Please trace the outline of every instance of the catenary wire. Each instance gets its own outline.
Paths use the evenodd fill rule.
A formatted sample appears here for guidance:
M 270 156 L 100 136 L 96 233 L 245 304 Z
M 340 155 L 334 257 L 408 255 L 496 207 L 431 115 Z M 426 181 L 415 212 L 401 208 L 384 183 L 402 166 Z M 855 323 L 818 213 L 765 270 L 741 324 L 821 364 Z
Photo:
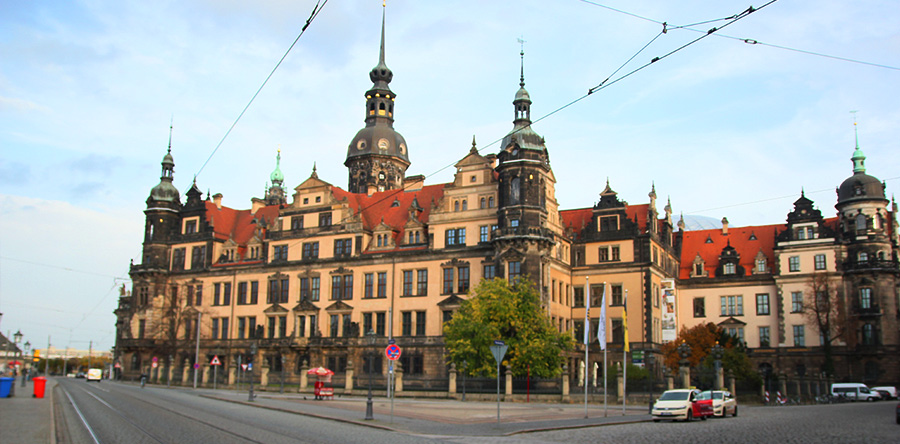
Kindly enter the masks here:
M 196 179 L 219 149 L 245 113 L 285 59 L 313 21 L 324 7 L 328 0 L 324 0 L 322 4 L 317 3 L 300 32 L 293 42 L 257 90 L 218 143 L 209 156 L 194 176 Z

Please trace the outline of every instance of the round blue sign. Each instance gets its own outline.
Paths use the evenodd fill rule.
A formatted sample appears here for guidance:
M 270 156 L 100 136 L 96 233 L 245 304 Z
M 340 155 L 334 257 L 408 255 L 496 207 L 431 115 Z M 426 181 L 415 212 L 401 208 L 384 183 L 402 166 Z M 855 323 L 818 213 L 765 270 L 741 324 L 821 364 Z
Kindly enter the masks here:
M 399 359 L 400 355 L 401 355 L 401 351 L 400 347 L 395 344 L 391 344 L 386 347 L 385 352 L 388 359 L 393 361 Z

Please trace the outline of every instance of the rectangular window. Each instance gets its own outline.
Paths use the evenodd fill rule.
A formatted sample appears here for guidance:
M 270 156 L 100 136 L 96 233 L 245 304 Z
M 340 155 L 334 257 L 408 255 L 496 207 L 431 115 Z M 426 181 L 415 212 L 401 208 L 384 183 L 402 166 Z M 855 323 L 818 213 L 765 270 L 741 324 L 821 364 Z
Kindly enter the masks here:
M 445 235 L 445 242 L 446 246 L 465 245 L 466 229 L 464 228 L 457 228 L 455 229 L 450 229 L 446 230 Z
M 767 263 L 766 259 L 761 258 L 756 260 L 756 269 L 757 273 L 762 273 L 766 272 L 767 267 Z
M 759 339 L 760 347 L 770 347 L 770 327 L 759 327 Z
M 442 294 L 450 294 L 453 292 L 454 284 L 454 272 L 453 268 L 445 268 L 442 273 L 443 275 Z
M 521 275 L 521 262 L 517 261 L 509 261 L 508 264 L 508 280 L 510 283 L 514 283 L 518 281 L 518 280 Z
M 300 278 L 300 300 L 302 301 L 309 300 L 310 294 L 310 278 Z
M 194 269 L 201 268 L 205 265 L 206 247 L 205 245 L 203 246 L 194 246 L 192 249 L 191 268 Z
M 277 317 L 269 317 L 268 320 L 268 325 L 267 338 L 271 339 L 276 338 L 276 333 Z
M 303 216 L 301 215 L 299 216 L 295 216 L 291 217 L 291 230 L 298 230 L 303 229 Z
M 402 336 L 411 336 L 412 332 L 412 312 L 402 312 L 401 316 L 402 320 Z
M 239 282 L 238 284 L 237 301 L 237 305 L 247 305 L 247 293 L 248 287 L 247 282 Z
M 300 337 L 304 337 L 306 336 L 306 332 L 305 325 L 306 317 L 304 316 L 298 316 L 297 319 L 297 328 L 298 336 Z
M 467 293 L 469 288 L 469 267 L 467 266 L 457 268 L 458 280 L 458 293 Z
M 320 293 L 320 277 L 310 277 L 310 291 L 309 295 L 310 297 L 310 301 L 319 301 Z
M 364 276 L 364 298 L 374 298 L 374 273 L 365 273 Z M 368 329 L 364 329 L 365 333 L 369 331 Z
M 254 305 L 258 303 L 259 285 L 259 281 L 252 281 L 250 284 L 250 304 L 254 304 Z
M 422 270 L 417 270 L 417 296 L 423 296 L 427 295 L 428 279 L 428 269 Z
M 816 270 L 825 270 L 826 268 L 826 259 L 825 254 L 818 254 L 814 256 L 815 271 Z
M 756 294 L 756 307 L 757 315 L 769 315 L 770 313 L 769 294 Z
M 605 262 L 609 261 L 609 248 L 605 246 L 603 247 L 599 247 L 598 252 L 598 261 L 601 262 Z
M 226 306 L 230 306 L 230 302 L 232 290 L 232 283 L 230 282 L 226 282 L 223 286 L 223 305 Z
M 800 270 L 800 257 L 798 256 L 790 256 L 789 259 L 789 271 L 792 272 L 799 272 Z
M 254 316 L 249 316 L 248 318 L 247 316 L 248 330 L 248 337 L 251 338 L 255 338 L 257 335 L 257 330 L 256 317 Z
M 744 329 L 741 327 L 730 327 L 726 330 L 729 335 L 730 335 L 736 338 L 737 338 L 740 343 L 744 343 L 745 342 L 744 335 Z
M 573 287 L 574 297 L 574 302 L 573 307 L 585 307 L 584 291 L 584 287 L 580 286 Z
M 352 331 L 351 314 L 342 314 L 342 337 L 350 337 Z
M 791 292 L 792 313 L 799 313 L 803 311 L 803 293 L 800 291 Z
M 146 320 L 140 320 L 139 322 L 138 335 L 138 339 L 143 339 L 145 335 L 146 329 Z
M 277 245 L 273 247 L 273 261 L 288 261 L 288 245 Z
M 386 272 L 378 272 L 378 283 L 377 298 L 386 298 Z
M 611 290 L 611 306 L 620 306 L 624 305 L 623 287 L 622 284 L 614 284 L 610 286 Z
M 310 315 L 309 318 L 309 335 L 310 337 L 317 336 L 321 336 L 321 334 L 318 329 L 317 319 L 317 315 Z
M 221 284 L 219 283 L 215 283 L 214 285 L 213 300 L 212 306 L 216 306 L 220 305 L 220 300 Z
M 173 250 L 172 265 L 172 270 L 184 270 L 186 249 L 184 248 L 177 248 Z
M 244 339 L 246 336 L 246 318 L 242 317 L 239 317 L 238 320 L 237 335 L 237 339 Z
M 280 280 L 280 294 L 279 303 L 285 304 L 289 302 L 289 278 L 285 278 Z
M 332 225 L 332 214 L 331 212 L 327 212 L 325 213 L 319 213 L 319 227 L 328 227 Z
M 693 299 L 693 303 L 694 317 L 699 318 L 705 317 L 705 297 L 698 297 Z
M 605 217 L 600 217 L 600 231 L 614 231 L 618 230 L 618 216 L 609 216 Z
M 385 336 L 386 319 L 386 315 L 384 312 L 376 313 L 376 334 L 381 336 Z
M 403 279 L 402 296 L 413 296 L 413 270 L 403 270 Z
M 416 311 L 416 336 L 425 336 L 426 332 L 425 328 L 426 326 L 426 311 Z
M 353 275 L 345 275 L 343 278 L 343 300 L 351 300 L 353 297 Z
M 593 307 L 597 307 L 601 306 L 602 302 L 602 298 L 603 286 L 602 284 L 595 284 L 590 286 L 590 290 L 591 306 Z
M 496 269 L 494 265 L 492 264 L 486 264 L 484 265 L 483 266 L 483 279 L 490 280 L 495 278 L 496 276 Z
M 279 281 L 276 279 L 269 280 L 269 284 L 266 301 L 267 304 L 273 304 L 277 302 L 278 295 Z
M 337 315 L 330 315 L 330 336 L 333 337 L 338 337 L 339 329 L 339 316 Z
M 489 240 L 489 227 L 487 226 L 480 226 L 479 229 L 480 234 L 479 238 L 479 242 L 488 242 Z
M 219 318 L 213 318 L 211 322 L 211 338 L 214 339 L 218 339 L 220 333 L 219 332 Z
M 192 285 L 187 285 L 186 287 L 186 291 L 185 306 L 189 306 L 193 305 L 194 295 L 194 286 Z
M 334 257 L 348 257 L 352 255 L 352 239 L 339 239 L 334 241 Z
M 197 225 L 197 221 L 195 220 L 190 220 L 185 223 L 185 230 L 184 234 L 191 234 L 196 232 Z
M 619 344 L 624 344 L 624 330 L 623 325 L 621 319 L 612 319 L 612 343 Z
M 303 244 L 302 249 L 302 259 L 314 259 L 318 258 L 319 250 L 319 242 L 309 242 Z
M 367 335 L 369 331 L 374 331 L 372 321 L 373 321 L 372 317 L 372 313 L 368 312 L 363 314 L 363 325 L 362 334 Z
M 804 325 L 793 325 L 794 346 L 799 347 L 805 347 L 805 330 Z
M 611 260 L 614 261 L 620 261 L 620 247 L 616 245 L 611 247 Z
M 721 296 L 721 310 L 720 314 L 723 316 L 739 316 L 743 315 L 742 298 L 741 294 L 736 296 Z
M 353 282 L 352 275 L 339 275 L 335 276 L 332 276 L 332 300 L 348 300 L 352 299 L 352 284 Z
M 872 288 L 861 288 L 859 294 L 859 305 L 860 309 L 865 310 L 870 310 L 872 307 Z

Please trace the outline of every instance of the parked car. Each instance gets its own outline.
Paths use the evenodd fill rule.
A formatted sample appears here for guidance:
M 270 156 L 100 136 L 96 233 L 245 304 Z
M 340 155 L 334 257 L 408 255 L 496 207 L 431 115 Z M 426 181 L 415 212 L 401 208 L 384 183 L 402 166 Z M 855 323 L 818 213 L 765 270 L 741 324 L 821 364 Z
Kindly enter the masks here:
M 897 399 L 897 391 L 896 387 L 888 386 L 881 386 L 877 387 L 873 387 L 871 390 L 877 391 L 882 394 L 882 398 L 888 400 L 893 399 Z M 884 392 L 888 392 L 886 397 Z
M 831 388 L 831 394 L 837 397 L 842 396 L 851 401 L 876 401 L 881 399 L 881 396 L 878 392 L 874 392 L 868 388 L 865 384 L 859 383 L 834 383 Z
M 676 389 L 664 392 L 657 400 L 652 409 L 653 422 L 658 422 L 663 419 L 670 419 L 675 420 L 682 419 L 686 421 L 690 421 L 694 418 L 699 418 L 705 420 L 713 415 L 713 407 L 711 399 L 703 400 L 699 399 L 700 391 L 695 389 Z
M 85 373 L 83 372 L 79 372 L 76 374 L 76 378 L 85 378 Z
M 729 391 L 704 391 L 700 393 L 699 398 L 700 400 L 712 399 L 712 404 L 714 416 L 721 417 L 725 417 L 730 412 L 733 416 L 737 416 L 738 406 L 735 398 Z

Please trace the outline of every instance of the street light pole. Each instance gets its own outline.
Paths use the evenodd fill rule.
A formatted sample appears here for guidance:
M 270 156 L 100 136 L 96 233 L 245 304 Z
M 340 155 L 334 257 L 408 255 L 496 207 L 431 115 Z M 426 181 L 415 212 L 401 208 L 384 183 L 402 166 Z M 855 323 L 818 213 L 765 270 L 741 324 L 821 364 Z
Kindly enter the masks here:
M 18 356 L 18 362 L 24 372 L 24 357 L 21 356 L 21 350 L 18 345 L 20 344 L 23 336 L 20 330 L 19 330 L 13 335 L 16 349 L 16 356 Z M 13 381 L 10 394 L 12 396 L 14 395 L 15 381 Z M 24 375 L 23 377 L 23 387 L 24 385 Z
M 372 350 L 367 351 L 369 356 L 368 363 L 368 371 L 369 375 L 368 392 L 366 404 L 366 413 L 365 420 L 374 420 L 373 411 L 372 380 L 374 354 L 373 352 L 376 339 L 377 338 L 374 330 L 370 329 L 366 334 L 367 343 Z
M 24 351 L 22 361 L 23 370 L 22 373 L 22 378 L 21 387 L 26 387 L 27 371 L 25 360 L 28 355 L 31 346 L 30 341 L 26 341 L 24 345 Z
M 253 365 L 255 360 L 255 356 L 258 350 L 256 342 L 253 342 L 250 347 L 250 352 L 251 356 L 249 360 L 249 383 L 248 402 L 252 402 L 255 398 L 254 394 L 253 377 Z

